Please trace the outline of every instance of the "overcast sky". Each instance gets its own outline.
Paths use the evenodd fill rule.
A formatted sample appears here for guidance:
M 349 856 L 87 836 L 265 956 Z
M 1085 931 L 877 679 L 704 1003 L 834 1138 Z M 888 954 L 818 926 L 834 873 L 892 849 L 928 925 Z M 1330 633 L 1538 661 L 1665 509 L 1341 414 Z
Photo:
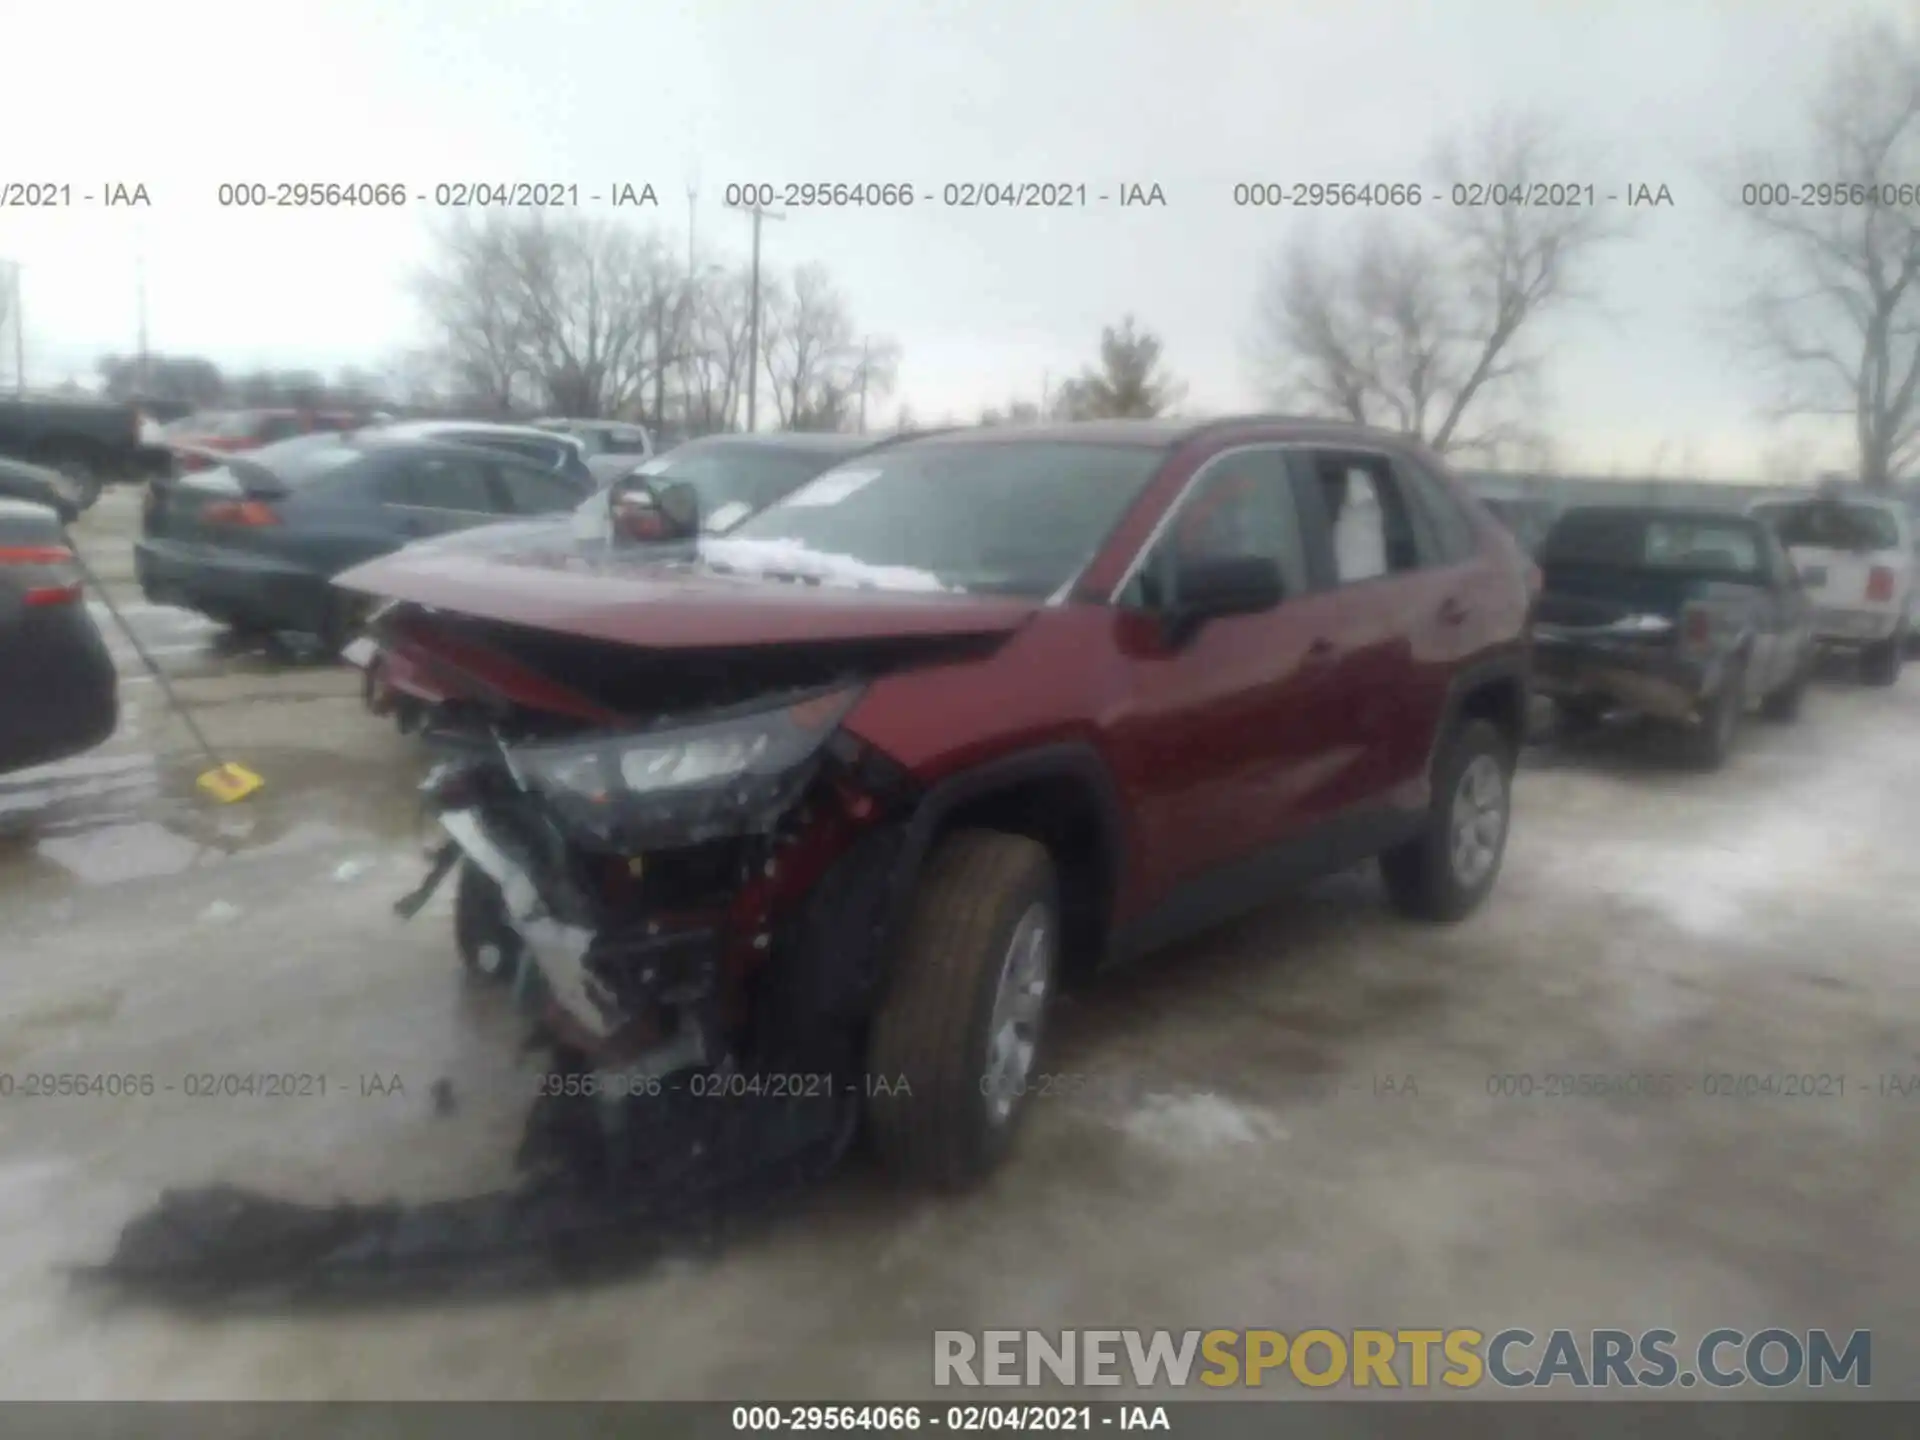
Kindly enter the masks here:
M 0 179 L 72 183 L 74 209 L 0 212 L 0 254 L 25 262 L 29 377 L 54 381 L 136 341 L 136 254 L 144 252 L 151 347 L 236 367 L 378 365 L 420 338 L 405 282 L 424 257 L 426 206 L 393 213 L 236 212 L 215 203 L 223 180 L 405 181 L 416 192 L 443 181 L 561 180 L 601 194 L 614 182 L 652 183 L 662 207 L 634 213 L 686 244 L 689 181 L 697 179 L 696 241 L 704 260 L 743 257 L 748 225 L 719 204 L 729 181 L 912 181 L 921 191 L 972 180 L 1160 184 L 1164 209 L 1025 211 L 796 212 L 764 234 L 767 263 L 826 262 L 863 328 L 903 346 L 899 394 L 925 420 L 1037 395 L 1091 358 L 1102 326 L 1130 311 L 1161 335 L 1192 410 L 1255 408 L 1263 401 L 1248 354 L 1260 272 L 1291 218 L 1232 205 L 1236 180 L 1431 181 L 1431 145 L 1503 108 L 1550 112 L 1590 154 L 1575 182 L 1668 185 L 1675 199 L 1598 269 L 1607 312 L 1555 321 L 1536 338 L 1552 354 L 1550 427 L 1569 467 L 1730 474 L 1755 471 L 1782 443 L 1757 420 L 1757 388 L 1713 331 L 1744 241 L 1703 171 L 1737 145 L 1789 144 L 1827 42 L 1863 7 L 1817 0 L 1446 0 L 1250 0 L 696 1 L 684 4 L 368 0 L 139 6 L 66 1 L 35 7 L 31 46 L 10 48 Z M 149 210 L 103 210 L 78 198 L 114 181 L 147 186 Z

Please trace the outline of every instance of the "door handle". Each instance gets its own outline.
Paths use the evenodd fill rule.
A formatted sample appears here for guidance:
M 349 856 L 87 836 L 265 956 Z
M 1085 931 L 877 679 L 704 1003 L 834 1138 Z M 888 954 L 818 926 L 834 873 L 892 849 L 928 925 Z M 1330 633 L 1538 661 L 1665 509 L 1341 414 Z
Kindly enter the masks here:
M 1441 622 L 1451 625 L 1457 625 L 1466 620 L 1470 612 L 1467 606 L 1456 598 L 1449 597 L 1441 605 L 1438 612 Z

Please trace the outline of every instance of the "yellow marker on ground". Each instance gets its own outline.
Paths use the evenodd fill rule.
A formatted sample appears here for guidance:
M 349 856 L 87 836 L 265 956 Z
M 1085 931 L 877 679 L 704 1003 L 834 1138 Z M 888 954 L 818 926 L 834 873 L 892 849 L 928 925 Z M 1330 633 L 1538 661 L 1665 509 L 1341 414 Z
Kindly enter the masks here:
M 235 762 L 228 762 L 197 776 L 196 785 L 211 795 L 220 803 L 232 803 L 248 796 L 264 786 L 264 780 L 258 774 Z

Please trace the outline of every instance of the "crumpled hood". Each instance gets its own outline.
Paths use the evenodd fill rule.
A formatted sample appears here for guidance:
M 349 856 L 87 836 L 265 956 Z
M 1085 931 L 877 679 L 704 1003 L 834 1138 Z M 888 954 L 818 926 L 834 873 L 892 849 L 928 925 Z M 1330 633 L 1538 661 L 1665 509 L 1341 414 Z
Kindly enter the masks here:
M 661 648 L 768 645 L 903 636 L 1003 635 L 1017 629 L 1043 605 L 1037 600 L 823 583 L 719 572 L 687 561 L 587 555 L 576 545 L 493 551 L 412 546 L 346 571 L 335 582 L 349 590 L 493 621 L 616 643 Z

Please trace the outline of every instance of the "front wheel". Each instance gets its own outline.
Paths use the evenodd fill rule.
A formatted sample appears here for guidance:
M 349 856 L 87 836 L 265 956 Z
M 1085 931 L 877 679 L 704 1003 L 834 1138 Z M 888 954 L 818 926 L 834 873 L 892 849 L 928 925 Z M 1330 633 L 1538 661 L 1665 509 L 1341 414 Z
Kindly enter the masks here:
M 1392 902 L 1404 913 L 1426 920 L 1451 921 L 1465 917 L 1486 898 L 1499 872 L 1509 829 L 1514 750 L 1496 726 L 1476 719 L 1458 729 L 1435 764 L 1432 802 L 1420 834 L 1380 856 L 1380 869 Z
M 496 986 L 509 984 L 518 972 L 524 943 L 511 923 L 504 896 L 498 884 L 485 872 L 469 860 L 462 862 L 456 889 L 454 925 L 456 945 L 465 971 L 479 983 Z
M 1021 1116 L 1058 971 L 1060 913 L 1054 867 L 1046 849 L 1026 836 L 969 829 L 950 836 L 931 857 L 918 886 L 886 994 L 871 1030 L 868 1067 L 874 1092 L 867 1101 L 867 1118 L 877 1150 L 890 1169 L 916 1180 L 954 1188 L 984 1176 L 1004 1157 Z
M 328 659 L 339 660 L 347 646 L 363 632 L 371 605 L 365 598 L 348 592 L 336 590 L 329 597 L 326 611 L 317 638 Z

